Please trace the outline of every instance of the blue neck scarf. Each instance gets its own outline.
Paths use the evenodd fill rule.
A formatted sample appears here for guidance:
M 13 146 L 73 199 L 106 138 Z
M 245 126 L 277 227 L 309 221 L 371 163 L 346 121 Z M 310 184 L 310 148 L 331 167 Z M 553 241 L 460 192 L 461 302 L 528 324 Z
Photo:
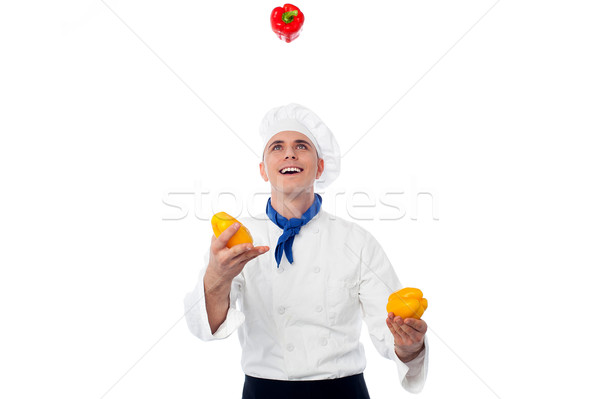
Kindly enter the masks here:
M 270 220 L 278 226 L 283 229 L 283 234 L 279 237 L 275 252 L 275 257 L 278 268 L 284 251 L 289 262 L 291 265 L 293 262 L 292 247 L 295 235 L 299 233 L 302 226 L 308 223 L 320 210 L 322 199 L 320 195 L 315 193 L 315 197 L 313 203 L 305 213 L 299 218 L 295 218 L 287 219 L 279 214 L 271 205 L 271 199 L 270 197 L 267 203 L 266 212 Z

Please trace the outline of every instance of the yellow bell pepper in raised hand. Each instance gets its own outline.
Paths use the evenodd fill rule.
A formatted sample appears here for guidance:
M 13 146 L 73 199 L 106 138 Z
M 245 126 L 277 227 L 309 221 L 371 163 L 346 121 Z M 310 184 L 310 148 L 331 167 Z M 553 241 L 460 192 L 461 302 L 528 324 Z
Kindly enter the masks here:
M 225 212 L 219 212 L 212 217 L 211 222 L 214 233 L 216 237 L 219 237 L 222 232 L 235 223 L 239 223 L 240 227 L 236 233 L 232 237 L 228 242 L 226 246 L 229 248 L 239 244 L 248 243 L 252 244 L 253 240 L 251 235 L 248 229 L 242 224 L 234 218 Z
M 388 303 L 386 307 L 388 313 L 393 312 L 395 316 L 401 316 L 403 319 L 410 318 L 420 319 L 426 309 L 427 309 L 428 305 L 427 299 L 423 298 L 423 294 L 421 290 L 416 288 L 407 287 L 393 293 L 389 296 Z

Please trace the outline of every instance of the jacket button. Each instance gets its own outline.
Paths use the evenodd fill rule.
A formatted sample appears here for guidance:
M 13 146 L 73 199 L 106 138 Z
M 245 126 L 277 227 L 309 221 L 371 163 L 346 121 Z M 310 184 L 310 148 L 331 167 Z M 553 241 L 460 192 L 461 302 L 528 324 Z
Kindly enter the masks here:
M 321 305 L 318 305 L 315 310 L 317 311 L 315 312 L 322 312 L 323 308 Z
M 326 346 L 328 342 L 327 338 L 322 338 L 321 340 L 321 344 L 322 346 Z
M 281 267 L 277 268 L 277 272 L 280 273 L 281 273 L 285 270 L 280 266 Z
M 287 346 L 287 350 L 290 352 L 294 350 L 294 345 L 292 344 L 288 344 Z
M 279 314 L 283 314 L 282 315 L 285 313 L 285 308 L 282 306 L 281 305 L 278 309 Z
M 318 273 L 320 272 L 320 268 L 317 266 L 318 267 L 314 267 L 313 271 L 315 272 L 313 273 Z

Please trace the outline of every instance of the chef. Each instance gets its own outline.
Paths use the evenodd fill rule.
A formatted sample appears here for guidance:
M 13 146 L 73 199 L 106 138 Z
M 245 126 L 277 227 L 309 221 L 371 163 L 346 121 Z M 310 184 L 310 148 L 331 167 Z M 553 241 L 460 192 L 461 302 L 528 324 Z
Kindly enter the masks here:
M 237 331 L 242 349 L 242 369 L 245 374 L 243 399 L 345 398 L 364 399 L 369 397 L 363 374 L 366 364 L 364 349 L 360 339 L 362 321 L 366 323 L 370 337 L 378 352 L 395 363 L 402 388 L 413 393 L 421 392 L 426 379 L 428 352 L 425 321 L 385 314 L 388 296 L 402 287 L 393 267 L 376 239 L 361 226 L 328 213 L 321 208 L 323 198 L 317 193 L 333 181 L 340 173 L 340 151 L 333 133 L 311 110 L 294 103 L 269 110 L 261 123 L 260 134 L 263 141 L 263 159 L 259 166 L 261 178 L 271 186 L 271 196 L 266 205 L 265 218 L 246 218 L 240 220 L 250 231 L 257 246 L 243 243 L 227 249 L 226 244 L 240 226 L 235 223 L 217 238 L 213 236 L 197 285 L 185 298 L 186 321 L 191 332 L 203 341 L 223 339 Z

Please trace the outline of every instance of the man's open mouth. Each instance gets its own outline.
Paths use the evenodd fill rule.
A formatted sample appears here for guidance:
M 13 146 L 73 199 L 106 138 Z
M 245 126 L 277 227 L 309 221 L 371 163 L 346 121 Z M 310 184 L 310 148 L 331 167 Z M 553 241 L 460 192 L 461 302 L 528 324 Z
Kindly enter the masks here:
M 286 167 L 288 168 L 284 168 L 279 171 L 282 174 L 295 174 L 299 173 L 303 171 L 303 169 L 295 167 Z

